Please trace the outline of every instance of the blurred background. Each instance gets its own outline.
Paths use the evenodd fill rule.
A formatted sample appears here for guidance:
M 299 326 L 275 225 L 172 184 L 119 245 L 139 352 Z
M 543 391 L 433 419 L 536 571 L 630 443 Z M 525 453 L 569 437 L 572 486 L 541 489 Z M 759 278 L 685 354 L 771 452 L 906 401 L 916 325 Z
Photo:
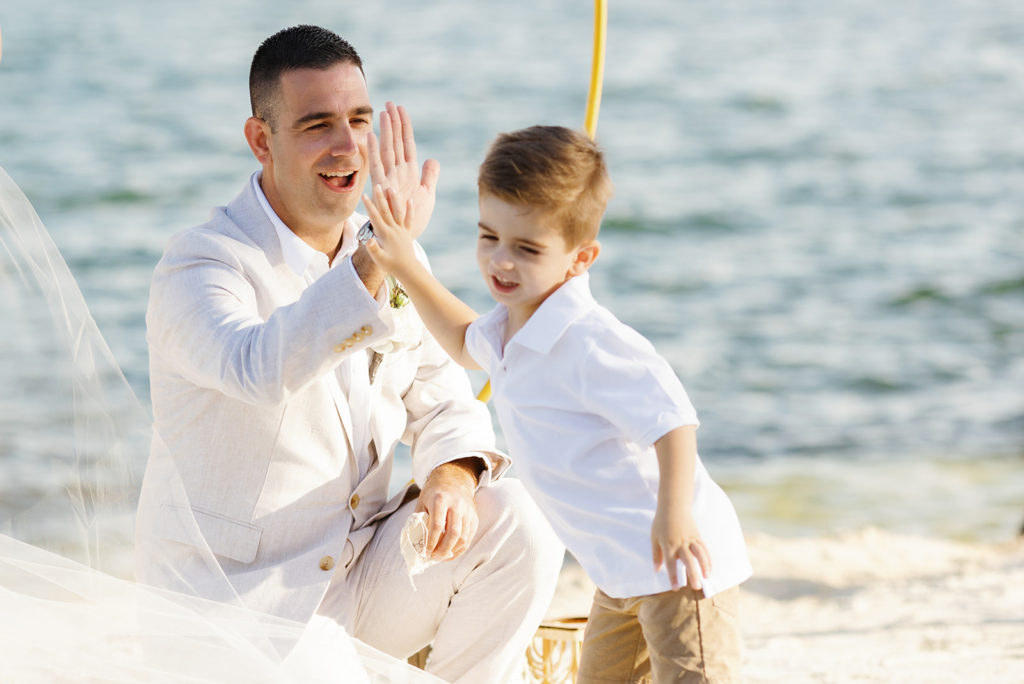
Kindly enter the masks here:
M 591 274 L 595 295 L 620 318 L 650 338 L 681 376 L 701 417 L 700 450 L 711 474 L 732 496 L 746 531 L 803 536 L 871 526 L 924 535 L 988 541 L 1014 537 L 1024 519 L 1024 6 L 1015 0 L 840 0 L 824 3 L 807 0 L 610 0 L 605 93 L 597 129 L 617 188 L 602 229 L 603 254 Z M 463 1 L 360 3 L 327 0 L 142 3 L 126 0 L 13 0 L 0 7 L 0 164 L 29 197 L 65 258 L 100 328 L 144 409 L 149 403 L 144 321 L 149 278 L 168 238 L 235 196 L 256 166 L 241 133 L 248 110 L 247 73 L 253 50 L 269 34 L 294 23 L 320 23 L 350 40 L 363 55 L 375 108 L 392 99 L 410 108 L 421 154 L 441 160 L 442 175 L 435 218 L 422 240 L 442 281 L 481 312 L 492 306 L 475 266 L 476 169 L 493 135 L 540 122 L 582 127 L 590 68 L 593 10 L 591 2 L 472 3 Z M 25 481 L 47 487 L 40 456 L 56 443 L 46 426 L 62 420 L 46 382 L 19 386 L 0 376 L 0 500 L 10 504 Z M 46 365 L 48 352 L 20 328 L 4 326 L 6 368 Z

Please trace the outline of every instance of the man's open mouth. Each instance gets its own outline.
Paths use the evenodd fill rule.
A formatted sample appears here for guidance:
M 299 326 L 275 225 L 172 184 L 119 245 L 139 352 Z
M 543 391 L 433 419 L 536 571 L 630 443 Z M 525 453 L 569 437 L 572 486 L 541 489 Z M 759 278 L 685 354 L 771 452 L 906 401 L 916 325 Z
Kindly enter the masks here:
M 354 185 L 355 181 L 356 171 L 348 172 L 323 172 L 318 175 L 332 188 L 338 190 L 350 190 Z

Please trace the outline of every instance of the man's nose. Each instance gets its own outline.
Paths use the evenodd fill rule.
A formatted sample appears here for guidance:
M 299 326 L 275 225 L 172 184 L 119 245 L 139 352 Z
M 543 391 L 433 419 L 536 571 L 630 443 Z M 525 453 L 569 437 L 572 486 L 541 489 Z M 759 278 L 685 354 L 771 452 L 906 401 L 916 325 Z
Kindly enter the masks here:
M 345 125 L 336 127 L 331 143 L 330 151 L 333 156 L 348 157 L 355 156 L 358 150 L 358 143 L 355 133 L 350 126 Z

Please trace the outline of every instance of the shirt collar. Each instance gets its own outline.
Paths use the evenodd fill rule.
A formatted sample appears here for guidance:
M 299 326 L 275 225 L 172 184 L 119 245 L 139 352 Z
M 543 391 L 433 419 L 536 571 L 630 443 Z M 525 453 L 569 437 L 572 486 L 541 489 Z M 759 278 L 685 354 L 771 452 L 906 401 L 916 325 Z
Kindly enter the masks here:
M 510 341 L 532 349 L 540 353 L 547 353 L 570 325 L 582 315 L 598 306 L 589 289 L 589 273 L 585 272 L 577 276 L 571 277 L 546 299 Z
M 283 258 L 288 265 L 297 275 L 302 276 L 313 262 L 320 255 L 325 256 L 305 242 L 286 226 L 271 206 L 264 193 L 260 184 L 261 172 L 257 171 L 252 174 L 251 181 L 258 201 L 274 228 L 280 241 Z M 355 236 L 354 223 L 351 216 L 346 222 L 342 238 L 342 244 L 331 265 L 339 262 L 356 250 L 358 246 Z

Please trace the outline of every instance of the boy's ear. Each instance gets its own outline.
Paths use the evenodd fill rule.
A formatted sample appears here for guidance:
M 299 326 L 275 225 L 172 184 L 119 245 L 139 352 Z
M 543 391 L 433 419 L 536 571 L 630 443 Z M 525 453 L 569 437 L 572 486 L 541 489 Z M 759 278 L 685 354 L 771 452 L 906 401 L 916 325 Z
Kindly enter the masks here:
M 575 258 L 571 264 L 569 270 L 568 275 L 572 277 L 577 276 L 585 272 L 596 260 L 600 252 L 600 243 L 595 240 L 586 243 L 577 248 Z

